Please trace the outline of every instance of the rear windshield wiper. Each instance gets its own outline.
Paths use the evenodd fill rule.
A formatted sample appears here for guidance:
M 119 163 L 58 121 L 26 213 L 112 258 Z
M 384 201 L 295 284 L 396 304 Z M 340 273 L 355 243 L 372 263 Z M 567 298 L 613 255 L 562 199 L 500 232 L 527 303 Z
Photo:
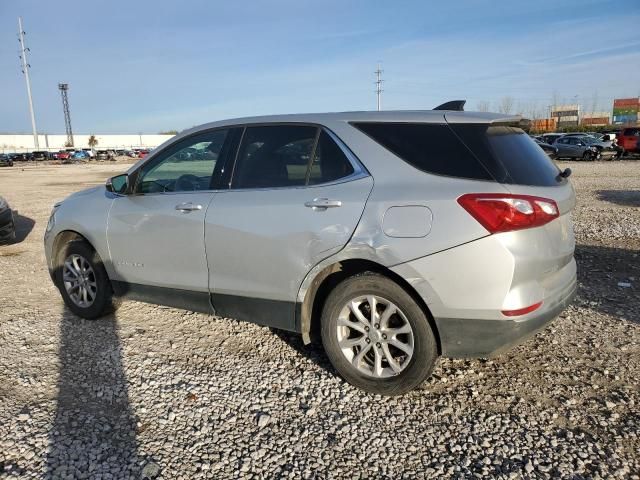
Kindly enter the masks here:
M 570 168 L 566 168 L 557 175 L 556 180 L 559 181 L 560 181 L 567 178 L 571 175 L 572 171 Z

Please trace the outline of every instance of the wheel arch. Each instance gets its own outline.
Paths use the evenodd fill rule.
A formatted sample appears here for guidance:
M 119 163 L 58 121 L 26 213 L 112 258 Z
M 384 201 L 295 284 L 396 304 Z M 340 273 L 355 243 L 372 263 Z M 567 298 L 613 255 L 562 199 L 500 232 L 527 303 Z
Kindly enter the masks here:
M 423 311 L 435 336 L 439 354 L 441 354 L 441 344 L 438 329 L 430 310 L 425 302 L 413 287 L 402 277 L 388 268 L 371 260 L 361 259 L 345 259 L 333 263 L 323 268 L 313 277 L 304 295 L 303 301 L 297 303 L 296 322 L 302 335 L 305 344 L 311 343 L 312 339 L 319 338 L 320 325 L 322 309 L 329 294 L 341 281 L 352 276 L 369 271 L 383 275 L 398 284 L 413 298 Z
M 76 231 L 72 230 L 63 230 L 57 234 L 53 241 L 52 248 L 52 263 L 54 268 L 58 266 L 60 262 L 59 256 L 62 250 L 62 246 L 68 242 L 77 241 L 84 241 L 89 245 L 95 250 L 96 250 L 92 243 L 84 236 Z

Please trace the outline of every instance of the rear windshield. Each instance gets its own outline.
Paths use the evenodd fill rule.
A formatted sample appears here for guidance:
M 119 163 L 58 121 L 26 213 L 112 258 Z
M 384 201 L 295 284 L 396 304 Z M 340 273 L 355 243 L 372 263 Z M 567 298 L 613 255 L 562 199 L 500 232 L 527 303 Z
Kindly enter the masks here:
M 425 172 L 442 175 L 479 180 L 493 180 L 503 183 L 537 186 L 554 186 L 562 184 L 564 180 L 558 181 L 559 170 L 546 154 L 522 129 L 504 125 L 470 124 L 378 123 L 356 123 L 355 126 L 411 165 Z

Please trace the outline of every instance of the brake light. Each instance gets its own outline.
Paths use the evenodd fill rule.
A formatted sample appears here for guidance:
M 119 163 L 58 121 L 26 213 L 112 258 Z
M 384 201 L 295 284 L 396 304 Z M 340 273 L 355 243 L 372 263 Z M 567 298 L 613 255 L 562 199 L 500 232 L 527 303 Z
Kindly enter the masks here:
M 486 194 L 475 193 L 464 195 L 458 198 L 458 203 L 484 227 L 492 234 L 542 226 L 550 222 L 559 216 L 558 206 L 554 200 L 540 197 L 525 195 L 499 194 Z

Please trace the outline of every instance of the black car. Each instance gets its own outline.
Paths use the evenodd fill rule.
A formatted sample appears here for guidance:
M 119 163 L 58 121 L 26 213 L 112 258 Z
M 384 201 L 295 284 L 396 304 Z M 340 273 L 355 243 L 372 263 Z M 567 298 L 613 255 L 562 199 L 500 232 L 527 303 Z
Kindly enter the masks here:
M 35 151 L 33 152 L 32 153 L 32 159 L 36 161 L 41 161 L 50 159 L 49 158 L 49 152 L 45 151 Z
M 10 242 L 15 240 L 15 226 L 14 222 L 13 213 L 11 209 L 5 199 L 0 196 L 0 243 L 5 243 Z
M 15 162 L 16 161 L 25 161 L 28 159 L 27 154 L 21 153 L 10 153 L 8 155 L 11 160 Z
M 534 138 L 534 140 L 538 146 L 540 146 L 551 159 L 555 159 L 557 158 L 558 148 L 555 147 L 549 144 Z
M 0 154 L 0 167 L 8 167 L 13 166 L 13 160 L 9 155 L 5 154 Z

